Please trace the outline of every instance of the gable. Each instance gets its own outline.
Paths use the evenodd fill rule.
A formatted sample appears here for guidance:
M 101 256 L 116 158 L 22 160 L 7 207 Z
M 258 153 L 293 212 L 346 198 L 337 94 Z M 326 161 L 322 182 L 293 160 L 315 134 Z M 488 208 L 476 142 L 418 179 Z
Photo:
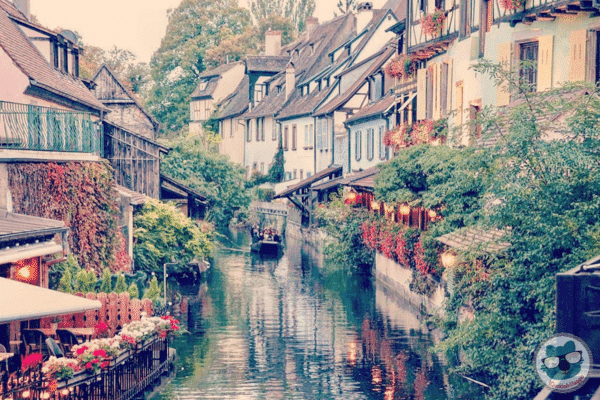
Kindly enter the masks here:
M 122 87 L 115 77 L 103 66 L 93 81 L 97 84 L 95 91 L 96 97 L 101 101 L 122 100 L 134 102 L 129 95 Z

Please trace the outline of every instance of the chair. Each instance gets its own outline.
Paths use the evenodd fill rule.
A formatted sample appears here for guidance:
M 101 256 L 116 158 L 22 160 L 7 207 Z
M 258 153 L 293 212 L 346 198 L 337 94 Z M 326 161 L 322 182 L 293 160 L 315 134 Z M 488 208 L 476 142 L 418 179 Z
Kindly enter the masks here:
M 55 357 L 58 358 L 63 358 L 66 356 L 65 355 L 63 351 L 58 344 L 53 338 L 47 338 L 45 341 L 47 347 L 50 354 Z
M 9 372 L 8 364 L 8 360 L 3 360 L 5 361 L 0 362 L 0 372 L 4 371 L 3 370 L 7 373 Z M 6 347 L 1 344 L 0 345 L 0 353 L 7 353 Z
M 48 347 L 46 345 L 46 340 L 48 337 L 41 331 L 34 329 L 25 329 L 21 331 L 21 334 L 26 351 L 26 354 L 30 354 L 32 352 L 41 352 L 44 360 L 48 359 L 49 355 L 48 351 Z
M 61 346 L 64 353 L 67 354 L 71 352 L 71 346 L 77 345 L 81 343 L 78 339 L 75 334 L 68 330 L 64 329 L 57 329 L 56 334 L 60 342 L 60 346 Z

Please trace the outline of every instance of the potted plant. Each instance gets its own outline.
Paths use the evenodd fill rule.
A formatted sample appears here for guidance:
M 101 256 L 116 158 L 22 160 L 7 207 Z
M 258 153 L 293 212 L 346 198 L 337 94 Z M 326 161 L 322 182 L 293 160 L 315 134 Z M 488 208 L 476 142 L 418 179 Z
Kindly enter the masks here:
M 51 318 L 51 323 L 50 325 L 52 330 L 55 331 L 58 329 L 58 325 L 61 321 L 63 319 L 59 316 L 54 316 L 52 317 Z
M 401 78 L 409 78 L 413 76 L 416 70 L 415 60 L 410 55 L 403 54 L 398 56 L 385 66 L 384 70 L 387 75 L 392 77 Z
M 506 10 L 516 10 L 520 8 L 525 4 L 525 0 L 499 0 L 499 2 L 500 6 Z
M 427 14 L 422 18 L 421 23 L 423 33 L 427 35 L 434 36 L 440 35 L 446 16 L 445 12 L 437 8 L 433 13 Z

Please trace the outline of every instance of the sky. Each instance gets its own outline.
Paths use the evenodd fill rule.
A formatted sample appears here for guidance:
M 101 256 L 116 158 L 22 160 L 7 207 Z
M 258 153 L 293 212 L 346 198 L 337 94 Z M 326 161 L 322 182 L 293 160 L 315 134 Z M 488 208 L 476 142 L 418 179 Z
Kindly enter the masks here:
M 75 31 L 81 36 L 84 43 L 108 49 L 114 46 L 131 51 L 137 56 L 137 60 L 143 62 L 149 62 L 152 55 L 158 48 L 166 31 L 167 23 L 167 10 L 177 7 L 181 0 L 31 0 L 31 13 L 35 15 L 43 26 L 53 29 L 59 28 Z M 321 22 L 333 18 L 338 0 L 316 0 L 317 8 L 314 14 Z M 374 0 L 375 8 L 382 6 L 386 0 Z M 246 6 L 247 0 L 239 0 L 240 5 Z

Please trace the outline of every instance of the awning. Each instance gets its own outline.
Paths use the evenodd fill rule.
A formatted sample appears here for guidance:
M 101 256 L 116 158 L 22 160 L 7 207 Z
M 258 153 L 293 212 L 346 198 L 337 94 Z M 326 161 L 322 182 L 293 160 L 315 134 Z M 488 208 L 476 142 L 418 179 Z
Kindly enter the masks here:
M 499 253 L 509 248 L 512 244 L 502 240 L 506 235 L 506 231 L 491 228 L 487 229 L 475 227 L 466 227 L 436 238 L 436 240 L 452 248 L 462 251 L 469 251 L 479 249 L 489 253 Z
M 36 257 L 54 254 L 63 252 L 63 246 L 53 241 L 49 241 L 47 242 L 16 247 L 4 248 L 0 250 L 0 264 L 6 264 Z
M 13 321 L 19 321 L 42 318 L 50 316 L 78 313 L 90 310 L 95 310 L 100 309 L 102 305 L 100 301 L 83 298 L 77 296 L 56 291 L 11 280 L 4 278 L 0 278 L 0 323 L 5 323 Z
M 4 210 L 0 210 L 0 243 L 15 241 L 41 238 L 57 234 L 61 234 L 69 230 L 62 221 L 53 220 L 8 212 Z
M 277 194 L 274 198 L 275 199 L 287 197 L 291 195 L 295 192 L 299 190 L 305 189 L 309 187 L 314 183 L 318 182 L 326 178 L 330 178 L 331 177 L 335 178 L 339 177 L 342 173 L 343 167 L 339 165 L 332 165 L 326 169 L 317 173 L 306 179 L 300 182 Z

